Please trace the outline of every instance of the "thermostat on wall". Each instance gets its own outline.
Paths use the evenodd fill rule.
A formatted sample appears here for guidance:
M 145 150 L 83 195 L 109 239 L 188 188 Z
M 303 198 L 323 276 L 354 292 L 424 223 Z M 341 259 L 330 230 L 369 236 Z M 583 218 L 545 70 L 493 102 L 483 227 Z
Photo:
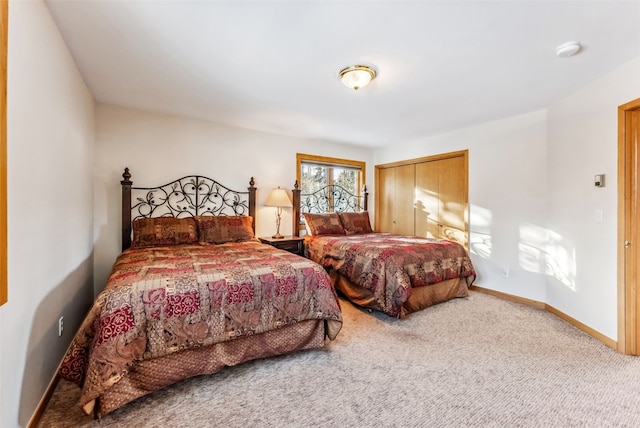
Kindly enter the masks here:
M 605 175 L 603 174 L 598 174 L 600 175 L 595 175 L 594 179 L 594 183 L 596 187 L 604 187 L 605 183 Z

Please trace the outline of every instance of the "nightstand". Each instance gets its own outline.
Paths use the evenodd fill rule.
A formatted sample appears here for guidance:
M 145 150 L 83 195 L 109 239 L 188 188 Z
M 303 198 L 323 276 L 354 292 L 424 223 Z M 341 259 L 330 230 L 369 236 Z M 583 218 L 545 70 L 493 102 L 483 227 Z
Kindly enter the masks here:
M 259 237 L 259 239 L 262 243 L 270 245 L 280 249 L 288 251 L 298 255 L 303 256 L 304 254 L 304 237 L 286 236 L 280 239 L 269 237 Z

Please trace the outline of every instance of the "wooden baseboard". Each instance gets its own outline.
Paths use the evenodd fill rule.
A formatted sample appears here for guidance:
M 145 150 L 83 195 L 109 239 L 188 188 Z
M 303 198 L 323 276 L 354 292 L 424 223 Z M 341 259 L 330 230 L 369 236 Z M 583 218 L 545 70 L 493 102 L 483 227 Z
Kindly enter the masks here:
M 617 341 L 613 340 L 593 329 L 567 315 L 553 307 L 549 305 L 545 305 L 545 309 L 550 312 L 593 337 L 603 343 L 607 346 L 617 351 L 618 351 Z
M 30 420 L 27 425 L 27 428 L 35 428 L 37 427 L 52 396 L 59 381 L 58 371 L 56 369 L 56 373 L 44 393 Z
M 481 287 L 476 285 L 471 285 L 471 290 L 477 291 L 482 293 L 491 295 L 502 299 L 519 303 L 545 310 L 551 313 L 598 340 L 607 346 L 617 351 L 618 351 L 617 342 L 613 340 L 562 312 L 550 305 L 534 300 L 512 295 L 502 292 Z
M 506 300 L 524 304 L 530 306 L 540 309 L 545 309 L 545 304 L 534 300 L 512 295 L 498 291 L 481 287 L 476 285 L 472 285 L 469 289 L 491 295 Z
M 35 428 L 37 427 L 52 396 L 59 382 L 60 378 L 59 372 L 65 356 L 71 347 L 73 342 L 71 341 L 63 354 L 51 380 L 35 410 L 26 426 L 28 428 Z M 76 332 L 72 337 L 75 337 Z

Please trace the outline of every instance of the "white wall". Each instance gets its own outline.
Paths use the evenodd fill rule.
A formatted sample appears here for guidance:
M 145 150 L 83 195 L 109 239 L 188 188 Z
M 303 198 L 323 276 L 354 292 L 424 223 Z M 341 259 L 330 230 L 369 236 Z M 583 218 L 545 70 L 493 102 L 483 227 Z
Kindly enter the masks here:
M 544 230 L 546 207 L 545 191 L 546 187 L 546 111 L 537 111 L 527 114 L 491 122 L 445 134 L 413 141 L 400 142 L 392 148 L 375 150 L 374 163 L 379 164 L 448 152 L 469 149 L 470 250 L 473 262 L 478 274 L 476 285 L 540 301 L 545 301 L 545 290 L 540 233 Z M 509 268 L 509 278 L 502 278 L 502 272 L 504 265 Z
M 372 150 L 359 147 L 323 141 L 300 139 L 241 129 L 183 117 L 152 113 L 108 105 L 98 104 L 96 111 L 95 221 L 95 293 L 102 289 L 117 255 L 120 251 L 121 175 L 124 167 L 130 167 L 134 186 L 156 186 L 190 174 L 208 176 L 235 190 L 246 190 L 251 176 L 255 177 L 257 189 L 256 232 L 258 236 L 271 236 L 275 231 L 274 209 L 262 206 L 271 189 L 278 186 L 292 190 L 296 177 L 296 153 L 302 153 L 364 161 L 367 165 L 367 177 L 372 180 Z M 291 235 L 292 231 L 291 210 L 284 210 L 280 232 Z
M 421 140 L 400 143 L 394 148 L 375 150 L 374 164 L 384 163 L 469 148 L 470 248 L 474 263 L 479 273 L 477 285 L 546 303 L 608 337 L 617 341 L 617 106 L 640 97 L 640 57 L 543 110 L 492 122 Z M 595 174 L 606 174 L 606 188 L 595 188 L 593 182 Z M 595 222 L 595 210 L 603 210 L 603 223 Z M 502 278 L 502 266 L 509 266 L 510 278 Z
M 40 400 L 78 326 L 92 301 L 92 220 L 93 100 L 78 71 L 43 1 L 12 1 L 9 5 L 8 90 L 8 302 L 0 308 L 0 427 L 26 426 Z M 57 320 L 64 315 L 65 327 L 62 338 L 57 335 Z
M 617 107 L 640 97 L 640 57 L 604 77 L 584 87 L 579 91 L 548 107 L 548 188 L 549 210 L 547 227 L 557 238 L 560 248 L 558 260 L 568 275 L 564 282 L 553 276 L 549 277 L 547 291 L 549 304 L 611 338 L 617 341 L 617 130 Z M 594 174 L 606 174 L 605 188 L 594 187 Z M 603 209 L 603 223 L 595 223 L 595 209 Z

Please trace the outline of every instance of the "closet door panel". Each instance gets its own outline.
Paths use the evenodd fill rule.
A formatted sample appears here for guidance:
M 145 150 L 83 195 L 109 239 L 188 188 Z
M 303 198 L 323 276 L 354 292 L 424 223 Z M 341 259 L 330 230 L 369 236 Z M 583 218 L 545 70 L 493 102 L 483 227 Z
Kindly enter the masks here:
M 376 192 L 376 196 L 378 200 L 376 216 L 379 219 L 378 224 L 378 232 L 391 232 L 393 228 L 395 191 L 395 168 L 382 168 L 378 170 L 378 188 Z
M 396 171 L 396 180 L 395 185 L 396 197 L 394 205 L 394 224 L 393 233 L 411 236 L 415 234 L 414 211 L 415 165 L 406 165 L 394 168 Z
M 441 232 L 440 237 L 456 241 L 466 246 L 467 242 L 467 221 L 468 189 L 466 163 L 466 159 L 460 156 L 438 160 L 439 166 L 439 192 L 440 196 L 439 205 L 439 220 Z
M 437 161 L 420 163 L 415 165 L 416 175 L 416 187 L 415 191 L 416 195 L 416 214 L 415 218 L 416 226 L 415 230 L 417 236 L 424 237 L 436 238 L 440 236 L 439 219 L 439 203 L 440 191 L 439 186 L 440 176 L 439 165 Z

